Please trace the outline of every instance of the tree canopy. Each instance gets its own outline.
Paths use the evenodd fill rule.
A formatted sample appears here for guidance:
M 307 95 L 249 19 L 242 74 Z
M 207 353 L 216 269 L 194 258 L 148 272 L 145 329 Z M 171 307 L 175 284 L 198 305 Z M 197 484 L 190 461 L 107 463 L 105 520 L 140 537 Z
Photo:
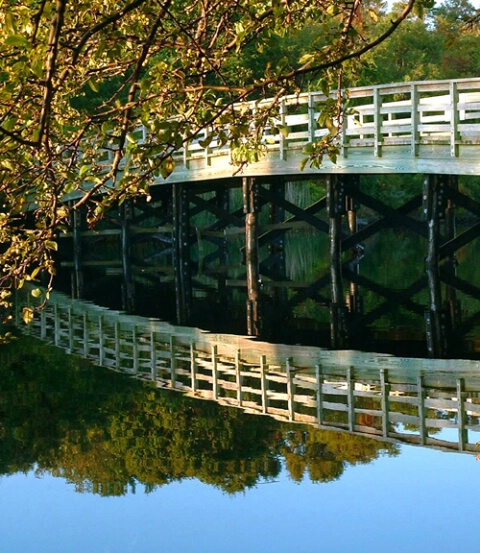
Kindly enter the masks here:
M 41 272 L 53 277 L 57 233 L 66 227 L 72 211 L 88 205 L 90 224 L 94 224 L 108 205 L 132 195 L 147 194 L 153 178 L 168 177 L 174 166 L 171 153 L 206 130 L 233 151 L 259 152 L 261 129 L 270 123 L 278 108 L 275 101 L 262 109 L 238 111 L 232 108 L 237 103 L 268 97 L 275 98 L 314 86 L 326 91 L 342 85 L 345 74 L 349 83 L 368 78 L 368 71 L 352 68 L 358 59 L 370 56 L 411 15 L 418 20 L 432 0 L 408 0 L 387 14 L 383 3 L 362 0 L 163 0 L 0 0 L 0 23 L 3 33 L 0 54 L 0 264 L 0 301 L 7 305 L 11 288 L 38 277 Z M 449 33 L 458 21 L 448 19 L 449 10 L 438 14 Z M 140 144 L 133 135 L 140 124 L 148 130 L 147 138 Z M 335 142 L 335 131 L 320 146 L 321 154 Z M 236 159 L 241 164 L 249 159 L 244 153 Z M 341 117 L 339 104 L 335 115 Z

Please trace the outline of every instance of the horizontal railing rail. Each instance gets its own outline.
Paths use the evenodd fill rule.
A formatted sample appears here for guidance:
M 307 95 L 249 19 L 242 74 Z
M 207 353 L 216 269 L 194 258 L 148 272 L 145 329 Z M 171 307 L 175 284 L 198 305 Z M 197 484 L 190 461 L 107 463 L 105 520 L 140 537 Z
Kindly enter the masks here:
M 252 413 L 263 414 L 285 421 L 309 424 L 321 428 L 338 430 L 392 442 L 423 445 L 439 449 L 473 452 L 480 432 L 480 379 L 478 362 L 465 360 L 439 360 L 401 359 L 390 356 L 376 356 L 352 351 L 334 352 L 319 348 L 268 344 L 247 337 L 215 334 L 188 327 L 178 327 L 158 320 L 128 315 L 54 293 L 45 308 L 37 313 L 32 323 L 26 326 L 21 321 L 20 313 L 16 313 L 16 324 L 27 332 L 69 352 L 89 359 L 97 365 L 144 380 L 153 382 L 159 387 L 182 392 L 201 399 L 211 400 Z M 38 301 L 24 288 L 18 292 L 17 306 L 29 302 L 33 308 Z
M 448 172 L 448 167 L 452 167 L 452 173 L 462 174 L 462 165 L 452 161 L 463 161 L 465 175 L 476 171 L 480 162 L 480 78 L 439 81 L 413 82 L 352 88 L 342 92 L 345 114 L 339 136 L 340 155 L 335 165 L 326 160 L 324 170 L 331 170 L 337 165 L 339 169 L 360 172 L 370 170 L 391 171 L 393 167 L 402 172 L 410 172 L 416 168 L 414 161 L 442 160 L 440 166 L 434 166 L 441 172 Z M 302 153 L 306 145 L 326 135 L 329 131 L 318 123 L 320 111 L 327 97 L 321 92 L 310 92 L 280 98 L 278 106 L 278 114 L 262 136 L 266 154 L 259 162 L 249 164 L 251 172 L 262 174 L 282 171 L 282 161 L 295 160 L 295 166 L 283 163 L 285 170 L 300 172 L 298 161 L 307 154 Z M 172 178 L 196 180 L 219 175 L 221 170 L 234 174 L 232 151 L 206 129 L 173 153 L 175 167 Z M 252 112 L 272 104 L 272 98 L 235 106 L 240 110 Z M 133 133 L 140 143 L 148 142 L 150 136 L 143 126 Z M 111 163 L 113 151 L 105 151 L 103 164 Z M 394 164 L 385 166 L 374 161 L 385 158 Z M 276 125 L 281 125 L 286 132 L 272 133 Z

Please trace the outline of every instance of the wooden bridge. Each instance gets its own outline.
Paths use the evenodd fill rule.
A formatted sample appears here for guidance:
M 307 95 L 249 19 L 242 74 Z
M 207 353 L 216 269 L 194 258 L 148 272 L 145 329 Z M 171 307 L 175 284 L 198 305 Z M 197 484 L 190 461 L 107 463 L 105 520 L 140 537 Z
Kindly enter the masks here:
M 71 231 L 60 236 L 59 274 L 70 280 L 73 297 L 95 299 L 91 285 L 102 280 L 110 291 L 121 288 L 121 308 L 132 314 L 138 310 L 138 289 L 147 284 L 153 296 L 172 297 L 174 305 L 168 318 L 178 324 L 194 324 L 195 301 L 202 295 L 210 299 L 209 309 L 216 305 L 220 311 L 230 304 L 234 293 L 245 294 L 246 327 L 242 332 L 258 336 L 273 323 L 267 307 L 283 305 L 280 317 L 278 308 L 273 318 L 291 318 L 294 309 L 310 298 L 329 311 L 331 348 L 349 347 L 352 339 L 382 317 L 390 307 L 401 307 L 425 320 L 426 350 L 431 357 L 445 357 L 477 323 L 479 313 L 470 313 L 463 320 L 455 289 L 476 300 L 480 298 L 480 288 L 477 282 L 466 282 L 457 272 L 457 252 L 480 236 L 480 204 L 469 192 L 468 187 L 459 187 L 459 176 L 480 175 L 480 78 L 453 81 L 417 82 L 349 89 L 347 113 L 341 131 L 341 153 L 335 165 L 326 159 L 323 167 L 299 169 L 305 145 L 327 133 L 316 123 L 320 105 L 327 97 L 315 92 L 281 99 L 278 121 L 289 133 L 264 133 L 265 156 L 236 175 L 231 151 L 207 133 L 174 154 L 176 166 L 171 176 L 151 188 L 152 201 L 137 198 L 111 210 L 95 229 L 88 228 L 81 209 L 72 213 Z M 415 235 L 424 246 L 424 270 L 406 291 L 389 290 L 358 271 L 358 264 L 369 241 L 391 227 Z M 308 282 L 299 282 L 287 272 L 286 238 L 298 230 L 328 236 L 329 270 Z M 361 176 L 382 173 L 423 173 L 424 184 L 401 206 L 394 206 L 363 190 Z M 325 192 L 304 206 L 288 195 L 288 185 L 307 179 Z M 378 297 L 381 305 L 368 313 L 363 312 L 362 289 Z M 241 260 L 231 261 L 230 238 L 241 238 Z M 455 213 L 461 207 L 467 227 L 458 230 Z M 428 293 L 428 301 L 421 305 L 417 298 L 422 289 Z M 364 224 L 358 222 L 363 209 L 370 215 Z M 256 110 L 259 104 L 248 104 L 241 109 Z M 141 129 L 137 139 L 150 140 Z M 234 263 L 237 267 L 233 276 L 230 270 Z
M 475 452 L 480 430 L 480 361 L 402 359 L 391 356 L 373 356 L 351 351 L 330 351 L 320 348 L 276 345 L 241 336 L 213 334 L 192 328 L 174 326 L 158 320 L 132 316 L 54 293 L 46 308 L 37 314 L 32 324 L 24 327 L 17 312 L 16 324 L 24 330 L 69 352 L 90 359 L 96 364 L 152 383 L 157 386 L 244 410 L 249 413 L 261 414 L 282 420 L 374 438 L 393 443 L 415 444 L 448 451 Z M 27 287 L 18 292 L 17 305 L 28 302 L 34 307 L 42 299 L 33 297 Z
M 407 173 L 459 175 L 480 175 L 480 79 L 462 79 L 458 80 L 427 82 L 413 82 L 352 88 L 342 94 L 346 111 L 340 134 L 340 155 L 334 164 L 327 158 L 319 169 L 312 168 L 307 164 L 304 170 L 300 170 L 301 161 L 307 157 L 304 151 L 306 145 L 325 136 L 329 131 L 321 127 L 317 121 L 321 106 L 327 98 L 323 93 L 313 92 L 284 97 L 279 101 L 278 115 L 272 123 L 280 125 L 286 132 L 272 133 L 272 129 L 267 129 L 263 136 L 265 152 L 258 162 L 250 163 L 242 172 L 242 176 L 311 175 L 336 173 L 349 174 Z M 230 178 L 236 170 L 232 163 L 232 152 L 225 146 L 220 147 L 217 138 L 207 129 L 193 141 L 174 153 L 175 170 L 166 182 L 194 182 Z M 243 104 L 235 107 L 240 111 L 249 113 L 273 103 L 267 99 L 260 102 Z M 139 142 L 148 140 L 144 127 L 135 134 Z

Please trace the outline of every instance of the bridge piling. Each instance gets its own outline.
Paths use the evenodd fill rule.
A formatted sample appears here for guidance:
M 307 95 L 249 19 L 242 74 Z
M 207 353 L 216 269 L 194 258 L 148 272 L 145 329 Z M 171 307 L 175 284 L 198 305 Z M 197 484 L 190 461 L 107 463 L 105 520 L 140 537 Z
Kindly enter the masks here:
M 192 302 L 192 283 L 191 268 L 190 245 L 190 226 L 189 203 L 189 188 L 187 183 L 175 183 L 172 187 L 173 234 L 173 256 L 176 311 L 177 324 L 188 324 L 191 318 Z
M 254 178 L 246 177 L 242 180 L 243 192 L 243 198 L 245 218 L 245 257 L 247 288 L 247 333 L 250 335 L 260 335 L 260 288 L 259 271 L 258 248 L 258 195 L 256 189 L 256 182 Z
M 72 231 L 73 266 L 73 270 L 71 274 L 72 292 L 72 297 L 75 299 L 80 299 L 83 295 L 83 286 L 84 278 L 82 266 L 82 211 L 75 209 L 71 213 L 70 220 Z
M 123 280 L 122 287 L 122 307 L 126 312 L 131 313 L 135 312 L 135 287 L 132 270 L 131 247 L 131 222 L 133 215 L 133 206 L 131 200 L 126 200 L 119 208 L 119 213 L 121 236 L 121 255 Z
M 342 216 L 345 212 L 344 182 L 341 178 L 335 175 L 330 175 L 327 179 L 327 205 L 329 220 L 329 244 L 330 266 L 331 302 L 330 308 L 331 314 L 331 346 L 335 348 L 343 347 L 345 335 L 344 312 L 342 270 L 342 250 L 341 246 L 342 232 Z

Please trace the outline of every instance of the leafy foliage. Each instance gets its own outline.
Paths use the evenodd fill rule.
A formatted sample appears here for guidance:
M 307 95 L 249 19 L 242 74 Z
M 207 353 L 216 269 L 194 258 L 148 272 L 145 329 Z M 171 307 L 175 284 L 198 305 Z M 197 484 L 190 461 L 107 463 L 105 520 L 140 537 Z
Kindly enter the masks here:
M 3 38 L 0 48 L 0 230 L 1 288 L 7 289 L 38 278 L 40 269 L 50 283 L 55 271 L 56 234 L 66 228 L 72 211 L 87 203 L 92 226 L 108 206 L 136 194 L 149 195 L 149 186 L 156 180 L 168 177 L 174 167 L 172 152 L 191 140 L 199 139 L 205 132 L 232 149 L 233 157 L 240 166 L 262 156 L 261 132 L 276 113 L 278 98 L 308 85 L 309 74 L 326 90 L 341 83 L 342 65 L 364 54 L 388 37 L 422 0 L 410 0 L 392 21 L 380 29 L 376 24 L 381 9 L 359 0 L 348 4 L 338 0 L 104 0 L 42 0 L 0 0 L 0 16 Z M 319 164 L 324 154 L 335 157 L 335 131 L 328 139 L 312 147 L 311 157 Z M 245 102 L 271 96 L 276 100 L 262 107 L 248 107 Z M 342 106 L 337 103 L 324 106 L 330 122 Z M 247 109 L 233 108 L 241 102 Z

